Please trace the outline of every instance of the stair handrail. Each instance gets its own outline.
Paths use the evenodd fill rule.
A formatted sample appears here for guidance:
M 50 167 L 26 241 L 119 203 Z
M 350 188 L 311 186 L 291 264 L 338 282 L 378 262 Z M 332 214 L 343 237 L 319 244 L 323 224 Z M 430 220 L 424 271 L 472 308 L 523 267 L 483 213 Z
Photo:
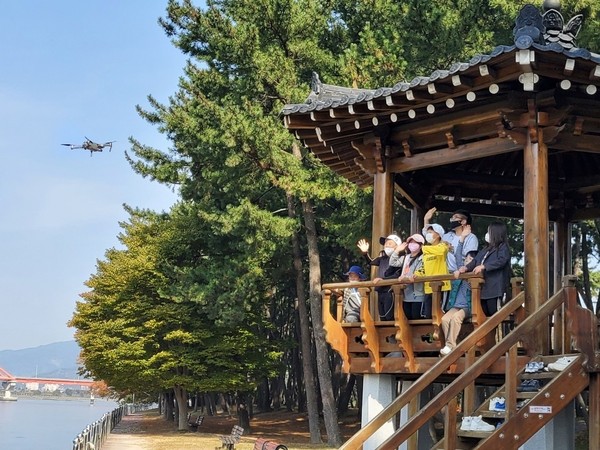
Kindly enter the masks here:
M 382 426 L 391 419 L 405 406 L 423 390 L 449 369 L 460 357 L 497 327 L 513 313 L 522 306 L 525 296 L 523 291 L 508 302 L 493 315 L 487 318 L 474 332 L 470 334 L 454 348 L 452 352 L 439 360 L 425 373 L 414 381 L 410 387 L 387 406 L 376 416 L 341 446 L 340 450 L 359 450 L 364 442 Z M 415 418 L 421 417 L 423 411 L 430 409 L 431 402 L 411 419 L 389 439 L 394 437 L 400 431 L 413 424 Z M 466 374 L 470 373 L 472 369 L 481 365 L 479 361 L 455 380 L 455 382 Z M 456 391 L 455 396 L 477 377 L 475 376 Z M 545 311 L 550 301 L 537 311 Z M 445 388 L 438 396 L 447 393 L 449 388 Z M 409 436 L 418 430 L 419 426 L 408 435 Z M 500 352 L 492 362 L 499 358 Z M 558 305 L 563 301 L 560 297 Z M 390 446 L 380 448 L 394 448 Z M 388 439 L 384 444 L 390 443 Z M 535 314 L 529 317 L 536 317 Z M 486 356 L 491 352 L 487 351 Z M 443 404 L 449 403 L 446 400 Z M 513 335 L 514 330 L 509 335 Z M 480 371 L 485 370 L 486 366 Z
M 538 309 L 531 314 L 520 324 L 476 361 L 471 367 L 459 376 L 410 419 L 381 445 L 378 449 L 384 449 L 395 448 L 411 436 L 439 410 L 441 405 L 445 405 L 460 392 L 462 391 L 498 359 L 527 334 L 531 333 L 533 329 L 556 309 L 566 302 L 566 290 L 562 288 Z M 493 319 L 489 318 L 481 328 Z M 405 394 L 409 394 L 410 387 Z

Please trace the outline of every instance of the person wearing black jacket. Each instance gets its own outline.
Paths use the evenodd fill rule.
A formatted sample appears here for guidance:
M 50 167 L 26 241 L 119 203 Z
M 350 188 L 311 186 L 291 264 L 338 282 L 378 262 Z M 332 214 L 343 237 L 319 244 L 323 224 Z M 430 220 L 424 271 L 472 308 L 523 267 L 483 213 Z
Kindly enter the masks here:
M 468 264 L 461 267 L 454 273 L 457 278 L 460 273 L 471 272 L 483 275 L 485 282 L 482 286 L 480 293 L 482 309 L 486 316 L 491 316 L 498 310 L 510 284 L 511 259 L 510 250 L 507 240 L 507 229 L 505 224 L 501 222 L 492 222 L 489 226 L 485 238 L 488 245 L 478 252 L 477 256 Z
M 362 238 L 357 245 L 363 254 L 368 263 L 372 266 L 377 266 L 377 276 L 372 280 L 376 284 L 379 280 L 397 278 L 401 268 L 392 268 L 397 270 L 388 271 L 390 258 L 394 251 L 402 242 L 401 238 L 395 234 L 388 235 L 390 236 L 380 238 L 380 242 L 384 247 L 377 258 L 371 259 L 368 253 L 369 245 L 367 241 Z M 378 310 L 381 321 L 394 321 L 394 304 L 393 293 L 390 286 L 375 287 L 378 299 Z

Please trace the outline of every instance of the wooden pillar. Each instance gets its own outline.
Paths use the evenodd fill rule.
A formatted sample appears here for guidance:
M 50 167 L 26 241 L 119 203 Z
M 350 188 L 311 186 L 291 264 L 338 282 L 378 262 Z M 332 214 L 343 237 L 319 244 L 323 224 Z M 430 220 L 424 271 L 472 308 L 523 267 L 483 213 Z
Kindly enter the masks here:
M 379 241 L 379 237 L 389 235 L 393 230 L 393 177 L 391 173 L 387 172 L 375 173 L 374 180 L 373 205 L 373 217 L 372 228 L 373 232 L 372 239 L 372 243 L 374 254 L 382 250 Z
M 565 252 L 564 255 L 565 261 L 564 263 L 566 275 L 570 275 L 573 274 L 572 246 L 571 244 L 572 240 L 572 236 L 573 224 L 571 223 L 567 223 L 566 226 Z
M 527 316 L 535 311 L 549 298 L 548 285 L 549 259 L 548 180 L 548 150 L 543 141 L 543 133 L 537 122 L 537 112 L 534 102 L 530 101 L 529 105 L 530 123 L 527 130 L 527 137 L 524 153 L 524 237 L 525 308 Z M 545 320 L 534 332 L 532 339 L 535 346 L 534 352 L 540 354 L 548 354 L 548 324 Z
M 417 233 L 421 233 L 423 225 L 423 216 L 421 208 L 414 207 L 411 209 L 410 226 L 410 235 Z
M 387 172 L 377 172 L 374 176 L 373 209 L 371 249 L 371 254 L 374 258 L 383 249 L 379 241 L 380 237 L 389 235 L 391 233 L 393 224 L 393 177 L 391 173 Z M 375 291 L 373 290 L 371 294 L 370 310 L 373 317 L 379 318 Z M 375 278 L 377 270 L 376 266 L 371 266 L 371 279 Z
M 567 254 L 570 247 L 569 224 L 565 218 L 561 217 L 558 221 L 554 222 L 553 255 L 554 268 L 553 285 L 553 293 L 557 293 L 562 288 L 562 281 L 567 269 Z M 564 305 L 554 311 L 553 318 L 553 322 L 552 347 L 554 354 L 561 354 L 569 351 L 569 344 L 565 334 L 566 321 Z
M 567 224 L 565 219 L 562 218 L 554 223 L 553 253 L 554 272 L 553 281 L 553 293 L 557 292 L 561 289 L 563 276 L 566 275 L 565 268 L 565 252 L 566 250 L 565 245 L 567 233 Z

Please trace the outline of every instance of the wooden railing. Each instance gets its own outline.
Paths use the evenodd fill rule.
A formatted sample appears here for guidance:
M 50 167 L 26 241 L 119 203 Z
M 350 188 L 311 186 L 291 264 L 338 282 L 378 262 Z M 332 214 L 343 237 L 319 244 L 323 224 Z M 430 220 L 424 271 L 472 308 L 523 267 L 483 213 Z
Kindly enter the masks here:
M 476 359 L 472 356 L 475 344 L 522 307 L 525 293 L 520 293 L 463 340 L 450 354 L 441 359 L 371 421 L 363 427 L 340 448 L 344 450 L 358 450 L 368 438 L 413 400 L 439 377 L 448 371 L 453 364 L 466 353 L 471 355 L 473 364 L 415 414 L 400 428 L 381 445 L 378 449 L 394 449 L 404 442 L 446 405 L 450 405 L 446 411 L 456 411 L 456 399 L 460 392 L 464 394 L 464 415 L 471 415 L 475 408 L 474 382 L 481 374 L 503 355 L 507 355 L 506 374 L 506 409 L 510 417 L 510 411 L 515 411 L 516 397 L 517 345 L 523 340 L 543 321 L 564 305 L 568 322 L 577 328 L 565 327 L 565 331 L 573 345 L 573 349 L 585 354 L 587 370 L 597 370 L 599 358 L 598 352 L 597 321 L 593 320 L 588 311 L 578 306 L 573 279 L 565 276 L 564 287 L 484 354 Z M 456 414 L 448 412 L 446 416 L 444 448 L 455 448 L 456 436 Z M 585 323 L 579 326 L 574 323 L 579 319 Z
M 444 336 L 439 332 L 443 314 L 441 288 L 443 281 L 454 280 L 454 275 L 440 275 L 438 276 L 416 277 L 413 283 L 429 282 L 433 289 L 432 300 L 432 314 L 431 319 L 409 320 L 406 316 L 403 308 L 404 290 L 409 282 L 400 282 L 396 279 L 383 280 L 376 284 L 371 281 L 335 283 L 324 284 L 322 292 L 322 311 L 327 342 L 340 354 L 343 362 L 342 371 L 352 372 L 351 353 L 348 342 L 354 339 L 363 343 L 362 351 L 368 352 L 371 362 L 371 373 L 381 373 L 382 369 L 382 345 L 386 345 L 386 351 L 391 352 L 385 338 L 391 334 L 395 337 L 392 351 L 402 352 L 406 360 L 405 368 L 410 373 L 419 373 L 419 365 L 414 346 L 415 338 L 415 330 L 423 330 L 424 325 L 433 339 L 439 341 L 439 347 L 443 346 Z M 480 300 L 480 289 L 483 279 L 480 275 L 468 273 L 461 275 L 459 279 L 467 280 L 471 286 L 471 297 L 472 309 L 469 321 L 475 330 L 487 320 L 482 310 Z M 350 324 L 343 323 L 342 299 L 344 288 L 358 288 L 362 299 L 360 312 L 361 322 Z M 372 288 L 390 286 L 394 293 L 394 320 L 387 322 L 379 320 L 377 309 L 377 295 Z M 495 342 L 493 333 L 487 333 L 477 343 L 482 350 L 491 347 Z M 521 291 L 522 279 L 516 278 L 511 281 L 514 295 Z M 331 300 L 332 296 L 338 296 L 333 315 Z M 519 321 L 523 318 L 523 307 L 515 315 Z

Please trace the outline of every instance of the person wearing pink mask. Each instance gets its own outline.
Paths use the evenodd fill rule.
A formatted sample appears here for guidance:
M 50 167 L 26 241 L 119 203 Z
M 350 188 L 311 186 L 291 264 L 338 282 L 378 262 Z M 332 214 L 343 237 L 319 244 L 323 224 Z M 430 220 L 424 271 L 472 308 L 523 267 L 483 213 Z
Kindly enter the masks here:
M 411 283 L 407 284 L 404 292 L 403 309 L 406 316 L 409 320 L 419 319 L 425 317 L 426 313 L 423 309 L 425 295 L 423 282 L 413 283 L 415 276 L 422 276 L 425 274 L 423 266 L 422 253 L 422 246 L 425 241 L 421 234 L 415 234 L 407 238 L 407 241 L 398 246 L 397 252 L 390 256 L 390 267 L 401 267 L 399 279 L 397 280 Z

